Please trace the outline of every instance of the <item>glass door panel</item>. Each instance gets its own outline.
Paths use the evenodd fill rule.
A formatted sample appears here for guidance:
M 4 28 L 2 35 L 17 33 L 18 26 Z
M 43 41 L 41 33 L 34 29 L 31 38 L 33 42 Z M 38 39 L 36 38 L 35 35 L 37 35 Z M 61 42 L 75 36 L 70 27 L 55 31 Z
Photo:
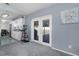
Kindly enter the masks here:
M 49 33 L 50 34 L 49 32 L 50 28 L 49 25 L 49 19 L 45 20 L 43 20 L 42 23 L 43 35 L 43 42 L 48 43 L 49 43 L 50 39 L 49 35 L 50 37 Z
M 38 35 L 39 31 L 39 21 L 34 21 L 34 40 L 37 40 L 38 42 L 39 38 L 39 33 Z

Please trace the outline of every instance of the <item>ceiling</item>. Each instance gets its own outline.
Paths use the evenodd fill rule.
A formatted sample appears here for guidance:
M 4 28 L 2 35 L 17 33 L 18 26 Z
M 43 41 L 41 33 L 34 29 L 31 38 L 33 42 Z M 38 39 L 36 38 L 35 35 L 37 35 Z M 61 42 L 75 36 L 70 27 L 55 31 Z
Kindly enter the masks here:
M 6 3 L 0 3 L 0 16 L 3 12 L 4 14 L 6 10 L 9 15 L 6 19 L 5 17 L 4 19 L 11 20 L 17 17 L 24 15 L 28 15 L 34 12 L 47 7 L 54 5 L 53 3 L 12 3 L 6 4 L 8 3 L 4 4 Z M 0 18 L 1 20 L 1 16 Z

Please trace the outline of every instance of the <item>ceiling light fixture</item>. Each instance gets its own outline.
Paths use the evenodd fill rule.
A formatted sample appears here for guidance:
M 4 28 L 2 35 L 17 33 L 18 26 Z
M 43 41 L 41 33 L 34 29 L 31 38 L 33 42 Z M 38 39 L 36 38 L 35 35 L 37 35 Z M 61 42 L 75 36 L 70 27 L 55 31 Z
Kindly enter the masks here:
M 6 14 L 2 14 L 1 17 L 4 18 L 8 17 L 10 15 Z
M 9 20 L 6 20 L 2 19 L 1 21 L 4 23 Z

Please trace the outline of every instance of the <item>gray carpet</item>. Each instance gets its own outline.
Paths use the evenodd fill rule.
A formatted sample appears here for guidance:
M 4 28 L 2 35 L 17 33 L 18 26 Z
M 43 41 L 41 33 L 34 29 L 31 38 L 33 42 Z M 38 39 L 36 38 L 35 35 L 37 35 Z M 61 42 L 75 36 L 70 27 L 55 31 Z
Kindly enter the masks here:
M 9 44 L 16 42 L 17 41 L 7 36 L 2 36 L 4 37 L 0 37 L 0 44 L 1 46 Z
M 24 43 L 22 42 L 13 42 L 15 43 L 10 43 L 7 45 L 8 44 L 1 46 L 0 47 L 0 56 L 69 56 L 69 55 L 58 51 L 54 50 L 49 47 L 43 45 L 33 42 Z M 5 42 L 6 42 L 6 41 L 5 40 Z

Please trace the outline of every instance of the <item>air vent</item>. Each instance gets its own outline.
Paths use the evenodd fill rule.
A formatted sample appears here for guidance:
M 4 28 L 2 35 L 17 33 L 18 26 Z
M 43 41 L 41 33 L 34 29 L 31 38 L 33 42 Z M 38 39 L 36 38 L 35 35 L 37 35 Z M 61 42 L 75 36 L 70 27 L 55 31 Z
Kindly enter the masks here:
M 24 16 L 21 17 L 24 18 Z
M 8 3 L 4 3 L 9 6 L 11 4 Z

